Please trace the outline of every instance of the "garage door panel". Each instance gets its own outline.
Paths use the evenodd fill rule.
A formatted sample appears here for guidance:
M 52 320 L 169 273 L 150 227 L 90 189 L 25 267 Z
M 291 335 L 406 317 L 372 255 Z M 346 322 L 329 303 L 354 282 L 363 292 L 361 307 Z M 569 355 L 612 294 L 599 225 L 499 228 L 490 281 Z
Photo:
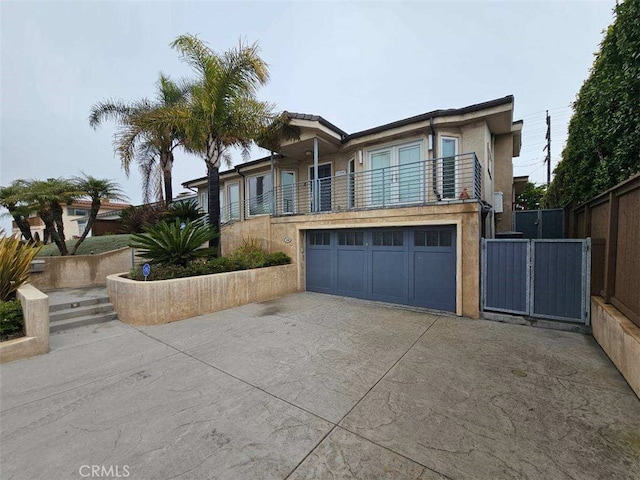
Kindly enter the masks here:
M 339 249 L 337 253 L 337 288 L 339 292 L 348 295 L 353 295 L 362 296 L 366 295 L 366 284 L 365 280 L 366 270 L 366 261 L 364 249 Z
M 407 283 L 405 255 L 403 251 L 375 250 L 371 252 L 371 288 L 372 298 L 387 301 L 405 303 L 407 299 L 405 283 Z
M 417 227 L 329 230 L 307 231 L 307 290 L 374 300 L 411 305 L 447 311 L 456 312 L 456 228 L 451 225 Z
M 453 262 L 451 252 L 414 252 L 414 261 L 413 288 L 414 296 L 413 300 L 416 305 L 440 310 L 451 311 L 455 311 L 455 277 L 456 273 L 455 262 Z
M 332 273 L 332 253 L 330 249 L 307 249 L 307 275 L 306 279 L 307 285 L 307 290 L 325 293 L 331 293 L 332 289 L 331 281 Z

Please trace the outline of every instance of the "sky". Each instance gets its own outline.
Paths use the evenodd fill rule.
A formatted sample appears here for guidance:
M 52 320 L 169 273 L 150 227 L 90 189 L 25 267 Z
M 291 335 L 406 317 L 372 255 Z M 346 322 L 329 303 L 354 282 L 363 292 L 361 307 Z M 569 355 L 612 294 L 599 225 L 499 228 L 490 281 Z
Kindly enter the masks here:
M 436 109 L 461 107 L 513 94 L 515 98 L 515 119 L 524 119 L 522 153 L 514 162 L 514 175 L 529 175 L 536 184 L 547 181 L 544 164 L 545 110 L 549 110 L 552 126 L 552 167 L 559 161 L 571 112 L 570 105 L 589 72 L 605 28 L 613 21 L 614 1 L 450 1 L 316 2 L 110 1 L 0 1 L 0 186 L 17 179 L 63 177 L 85 174 L 117 181 L 135 205 L 141 202 L 140 176 L 134 167 L 128 179 L 113 151 L 114 124 L 107 122 L 96 131 L 87 122 L 92 104 L 109 99 L 129 101 L 153 96 L 160 71 L 174 78 L 189 78 L 193 74 L 168 44 L 181 34 L 194 33 L 220 53 L 242 41 L 259 42 L 261 57 L 269 64 L 271 81 L 257 93 L 260 99 L 275 103 L 279 110 L 318 114 L 350 133 Z M 179 152 L 173 170 L 174 195 L 184 191 L 180 183 L 206 175 L 203 160 Z M 0 226 L 10 231 L 10 221 L 0 218 Z M 262 152 L 255 148 L 252 157 L 258 159 Z M 242 160 L 239 153 L 234 155 L 235 164 Z

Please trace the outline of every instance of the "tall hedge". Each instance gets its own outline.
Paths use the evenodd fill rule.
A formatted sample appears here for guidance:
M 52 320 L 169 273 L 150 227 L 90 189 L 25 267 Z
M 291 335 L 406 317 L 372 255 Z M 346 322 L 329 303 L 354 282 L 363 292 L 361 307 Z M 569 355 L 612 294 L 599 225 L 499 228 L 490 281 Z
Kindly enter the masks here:
M 563 206 L 570 202 L 583 202 L 606 190 L 640 170 L 640 0 L 627 0 L 616 5 L 614 23 L 608 27 L 595 59 L 589 76 L 582 86 L 573 105 L 574 113 L 569 123 L 567 143 L 560 162 L 554 171 L 554 176 L 546 200 L 547 205 L 551 207 Z

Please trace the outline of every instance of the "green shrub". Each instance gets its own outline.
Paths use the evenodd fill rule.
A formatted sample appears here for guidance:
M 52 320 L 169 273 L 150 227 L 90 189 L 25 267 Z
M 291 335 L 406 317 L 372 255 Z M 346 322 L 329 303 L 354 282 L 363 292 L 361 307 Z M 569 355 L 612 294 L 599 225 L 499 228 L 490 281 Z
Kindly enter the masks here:
M 289 264 L 291 263 L 291 258 L 283 252 L 274 252 L 267 255 L 264 266 L 273 266 Z
M 15 237 L 10 236 L 0 238 L 0 301 L 6 301 L 14 299 L 16 290 L 22 285 L 27 282 L 30 272 L 31 262 L 40 250 L 42 246 L 35 246 L 29 243 L 25 244 Z
M 6 340 L 18 333 L 23 332 L 24 324 L 23 313 L 21 303 L 17 299 L 12 301 L 0 301 L 0 340 Z
M 165 219 L 167 211 L 163 204 L 150 205 L 131 206 L 122 210 L 120 215 L 121 229 L 123 233 L 142 233 L 149 227 L 157 224 Z
M 177 218 L 174 223 L 161 222 L 155 225 L 147 227 L 146 234 L 133 234 L 130 246 L 141 251 L 136 254 L 142 258 L 149 260 L 151 264 L 164 265 L 172 265 L 186 267 L 189 263 L 202 258 L 209 258 L 216 255 L 215 249 L 207 248 L 201 248 L 203 244 L 216 237 L 216 233 L 212 227 L 201 222 L 187 222 L 183 224 Z
M 260 265 L 256 265 L 257 255 L 253 257 L 249 254 L 235 255 L 227 257 L 212 258 L 206 261 L 196 261 L 191 263 L 186 266 L 168 265 L 156 265 L 152 266 L 150 274 L 146 279 L 150 281 L 182 278 L 194 276 L 213 274 L 279 265 L 289 264 L 292 260 L 287 255 L 281 252 L 275 252 L 271 254 L 264 254 L 263 261 Z M 130 278 L 137 280 L 144 280 L 141 265 L 130 271 Z
M 189 221 L 194 222 L 199 220 L 205 216 L 201 211 L 199 207 L 198 202 L 192 199 L 187 201 L 179 201 L 172 203 L 169 207 L 164 220 L 172 223 L 177 219 L 183 222 Z

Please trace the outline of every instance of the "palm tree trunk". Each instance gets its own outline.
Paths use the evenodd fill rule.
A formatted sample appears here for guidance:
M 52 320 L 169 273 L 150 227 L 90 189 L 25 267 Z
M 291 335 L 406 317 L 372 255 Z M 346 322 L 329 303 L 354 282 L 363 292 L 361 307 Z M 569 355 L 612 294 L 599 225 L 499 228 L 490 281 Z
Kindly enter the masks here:
M 173 200 L 173 186 L 171 183 L 172 180 L 171 175 L 171 169 L 173 166 L 173 153 L 169 152 L 168 154 L 168 158 L 164 159 L 161 159 L 162 172 L 162 176 L 164 181 L 164 197 L 165 205 L 168 207 Z
M 86 238 L 88 234 L 91 230 L 99 211 L 101 204 L 100 199 L 93 199 L 88 220 L 84 230 L 81 236 L 76 242 L 73 247 L 69 255 L 75 255 L 78 248 Z
M 161 154 L 161 167 L 163 175 L 164 190 L 165 200 L 165 205 L 168 206 L 171 204 L 173 198 L 172 187 L 172 175 L 173 155 L 172 151 L 167 153 Z
M 55 223 L 55 227 L 52 231 L 52 238 L 58 237 L 58 241 L 56 243 L 60 251 L 62 256 L 68 255 L 68 250 L 66 245 L 63 220 L 62 221 L 63 212 L 62 207 L 57 203 L 52 205 L 51 213 Z
M 208 205 L 209 223 L 214 229 L 217 235 L 209 242 L 209 246 L 217 249 L 218 255 L 219 257 L 221 253 L 220 242 L 220 197 L 219 193 L 220 191 L 219 170 L 217 166 L 214 166 L 209 163 L 207 164 L 208 178 Z
M 42 210 L 37 213 L 43 221 L 46 227 L 45 232 L 47 232 L 51 239 L 56 245 L 62 256 L 67 255 L 67 250 L 66 245 L 63 239 L 61 239 L 55 227 L 55 223 L 54 216 L 50 210 Z
M 30 226 L 29 222 L 24 217 L 15 215 L 13 218 L 22 235 L 27 242 L 34 241 L 31 233 Z

